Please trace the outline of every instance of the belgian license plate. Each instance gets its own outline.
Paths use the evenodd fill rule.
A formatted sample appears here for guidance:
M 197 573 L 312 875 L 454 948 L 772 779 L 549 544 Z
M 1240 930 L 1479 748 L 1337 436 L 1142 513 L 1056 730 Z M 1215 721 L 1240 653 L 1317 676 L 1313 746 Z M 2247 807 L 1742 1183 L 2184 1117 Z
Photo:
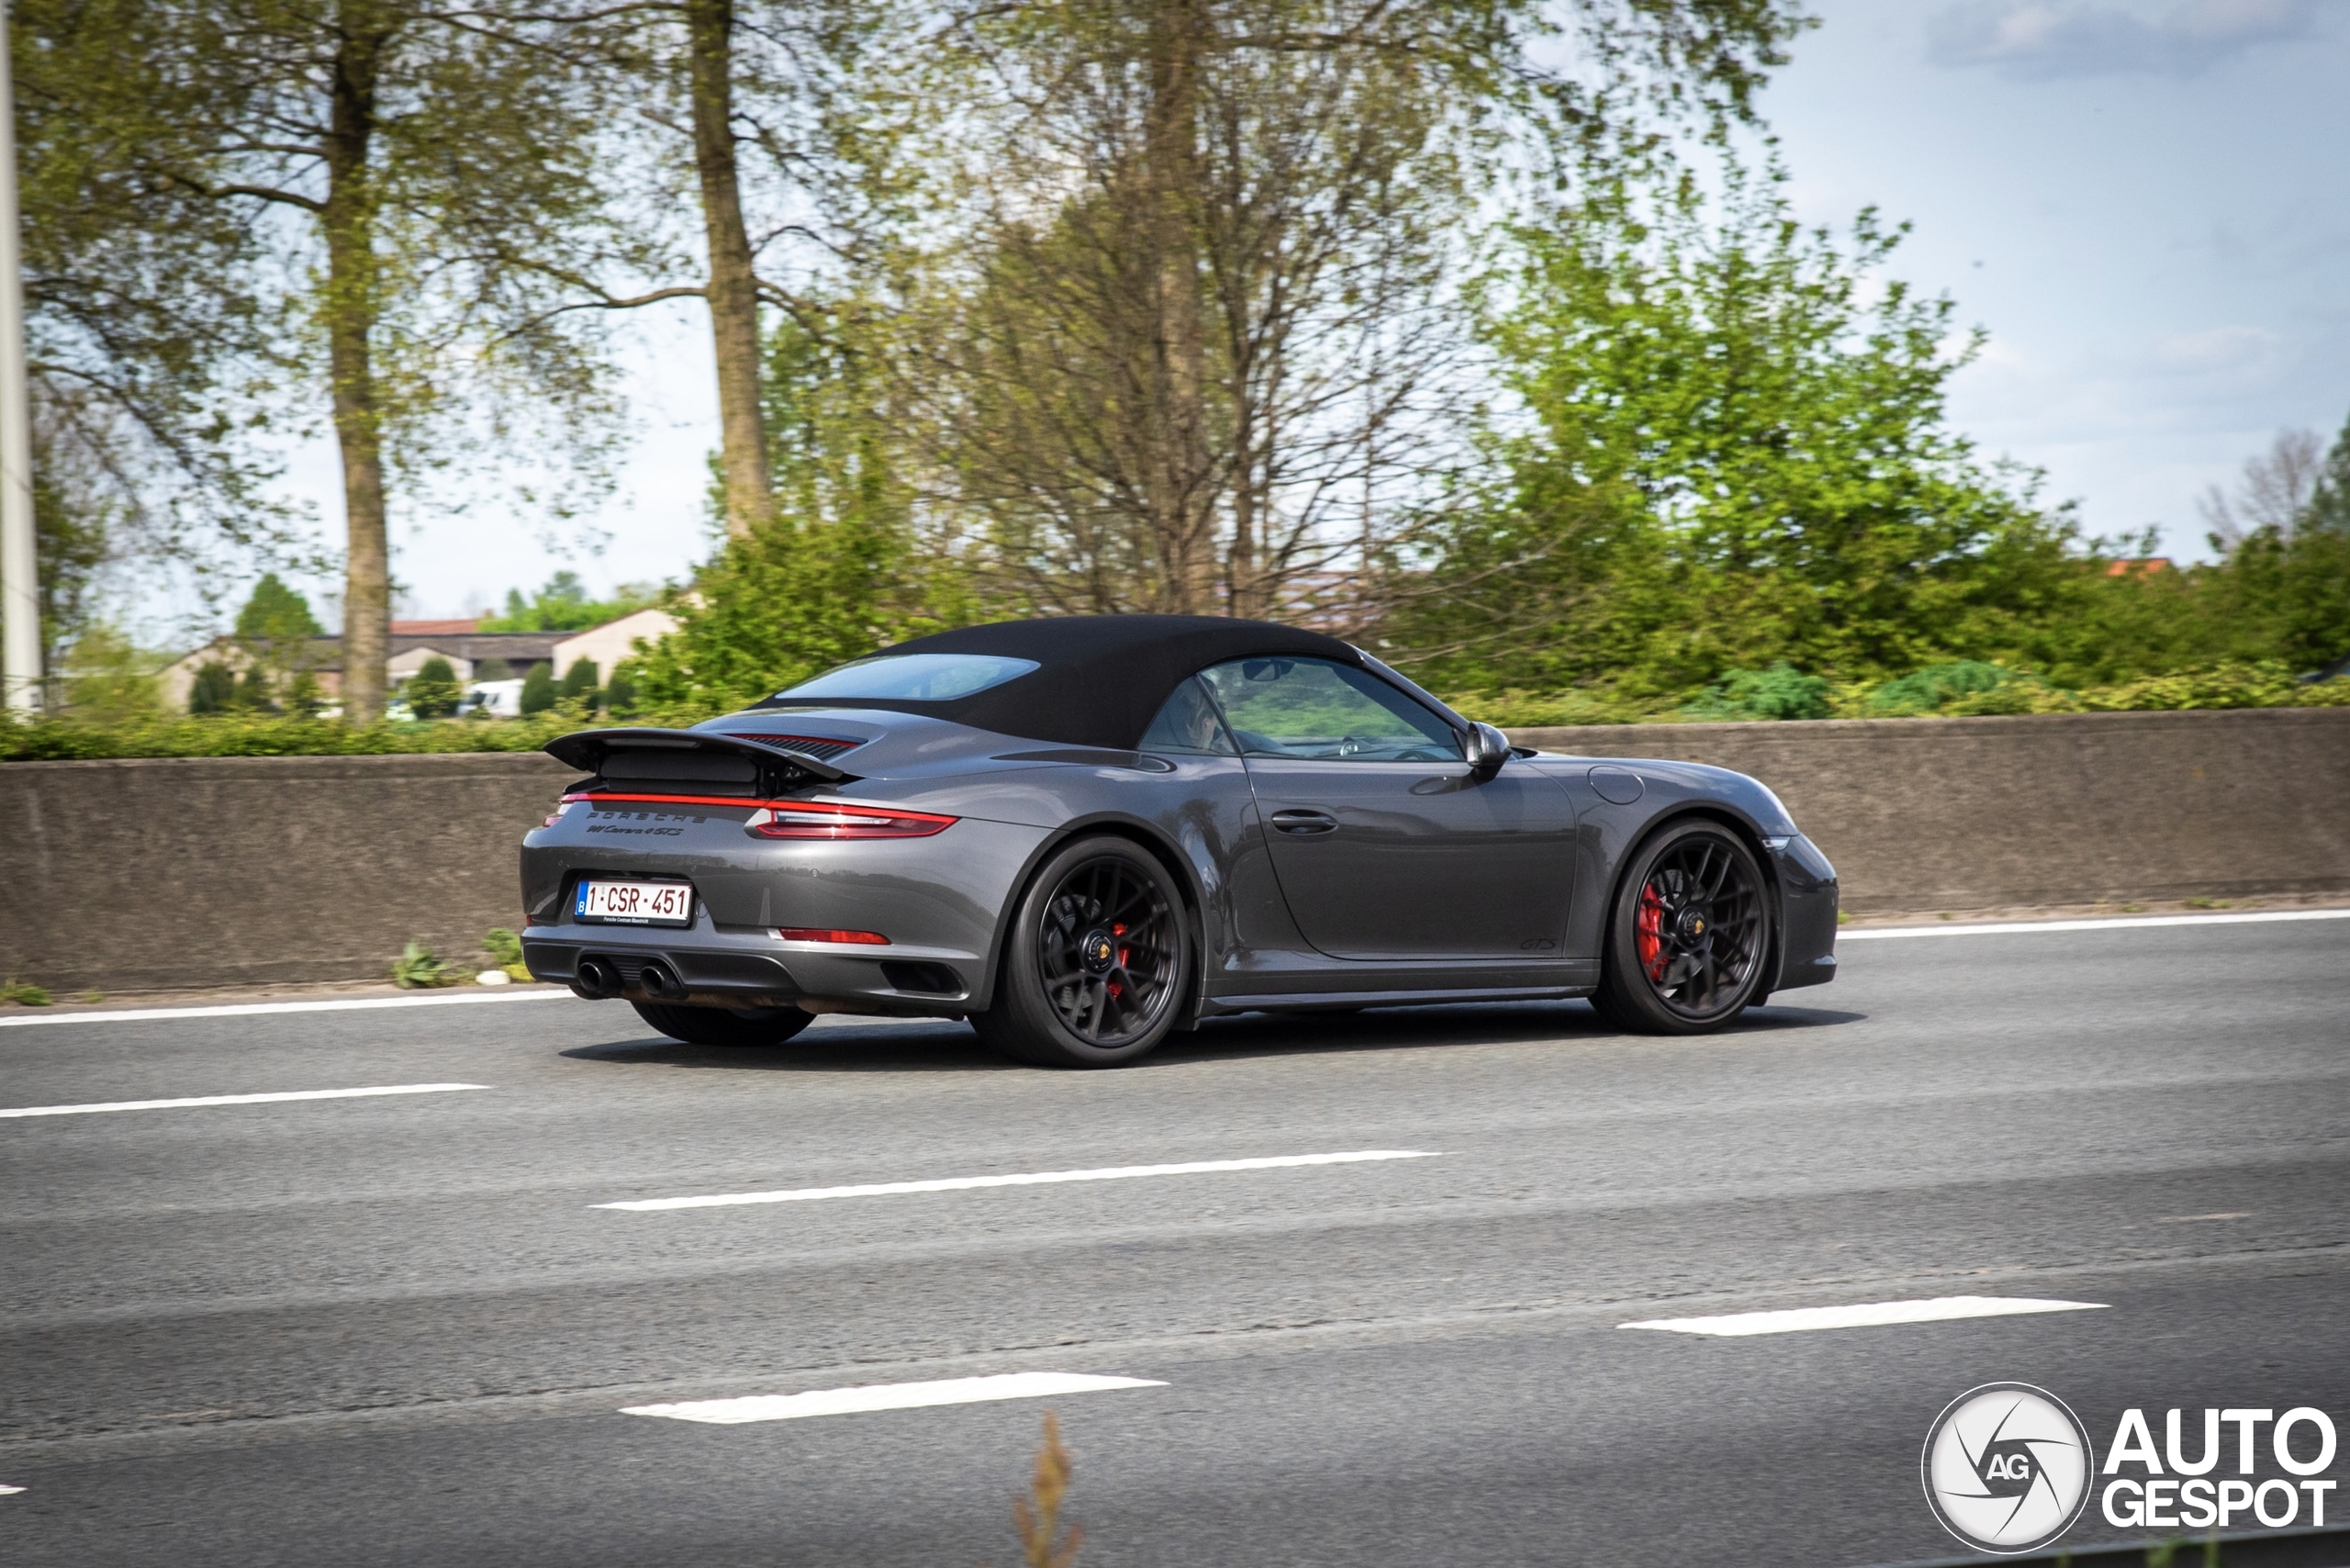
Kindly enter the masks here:
M 582 879 L 575 896 L 575 917 L 583 921 L 671 926 L 688 926 L 692 922 L 693 892 L 689 883 L 632 880 Z

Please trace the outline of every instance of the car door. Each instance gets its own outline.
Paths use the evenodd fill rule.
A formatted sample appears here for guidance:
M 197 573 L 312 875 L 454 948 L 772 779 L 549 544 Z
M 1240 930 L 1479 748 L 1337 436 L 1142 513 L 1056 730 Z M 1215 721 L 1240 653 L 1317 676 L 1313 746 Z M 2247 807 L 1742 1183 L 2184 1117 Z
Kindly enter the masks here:
M 1349 959 L 1546 958 L 1561 952 L 1572 870 L 1574 814 L 1565 790 L 1541 771 L 1513 760 L 1489 778 L 1475 778 L 1463 760 L 1461 739 L 1445 718 L 1369 671 L 1322 659 L 1283 656 L 1232 661 L 1202 673 L 1243 753 L 1281 891 L 1302 933 L 1323 954 Z

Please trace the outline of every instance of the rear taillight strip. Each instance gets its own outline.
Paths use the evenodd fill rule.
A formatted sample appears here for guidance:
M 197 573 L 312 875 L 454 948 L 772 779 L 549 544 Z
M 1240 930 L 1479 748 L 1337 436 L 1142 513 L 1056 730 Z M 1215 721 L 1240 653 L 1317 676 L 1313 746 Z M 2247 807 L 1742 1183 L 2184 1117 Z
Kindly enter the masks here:
M 856 839 L 927 837 L 944 831 L 957 821 L 955 817 L 896 810 L 882 806 L 856 806 L 828 802 L 770 802 L 746 823 L 748 830 L 760 836 L 781 839 Z
M 745 827 L 760 836 L 787 839 L 856 839 L 927 837 L 942 832 L 960 819 L 952 816 L 874 805 L 826 801 L 758 801 L 744 798 L 624 792 L 591 791 L 564 796 L 564 802 L 631 802 L 742 807 L 754 809 Z

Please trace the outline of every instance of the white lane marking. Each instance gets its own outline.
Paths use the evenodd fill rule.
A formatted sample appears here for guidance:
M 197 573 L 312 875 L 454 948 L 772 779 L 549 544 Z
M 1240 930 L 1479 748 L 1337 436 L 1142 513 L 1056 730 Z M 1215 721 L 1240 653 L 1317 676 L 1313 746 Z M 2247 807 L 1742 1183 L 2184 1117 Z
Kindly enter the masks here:
M 12 1118 L 180 1108 L 431 1093 L 484 1089 L 491 1086 L 472 1083 L 446 1082 L 439 1083 L 239 1094 L 4 1109 L 0 1109 L 0 1118 Z
M 408 996 L 142 1009 L 112 1010 L 0 1017 L 0 1027 L 251 1015 L 523 1002 L 574 998 L 568 988 L 542 990 L 464 991 L 445 995 Z
M 641 1212 L 830 1199 L 1313 1166 L 1438 1157 L 1438 1151 L 1366 1150 L 1295 1156 L 942 1179 L 924 1181 L 620 1202 L 590 1205 L 598 1208 Z
M 2132 917 L 2097 918 L 2032 922 L 1965 924 L 1839 930 L 1837 941 L 1902 938 L 1943 935 L 2054 932 L 2152 927 L 2350 919 L 2350 909 L 2331 909 Z
M 1647 1320 L 1620 1324 L 1620 1327 L 1729 1337 L 1930 1322 L 1967 1318 L 2105 1309 L 2109 1304 L 2032 1298 L 2001 1298 L 1964 1295 L 1957 1296 L 1706 1316 Z
M 1161 1381 L 1061 1372 L 1025 1372 L 948 1380 L 840 1388 L 785 1395 L 764 1395 L 628 1407 L 620 1413 L 717 1424 L 735 1424 L 886 1410 L 1042 1397 L 1114 1389 L 1168 1386 Z
M 12 1485 L 0 1484 L 0 1495 L 16 1495 L 25 1492 L 25 1488 Z

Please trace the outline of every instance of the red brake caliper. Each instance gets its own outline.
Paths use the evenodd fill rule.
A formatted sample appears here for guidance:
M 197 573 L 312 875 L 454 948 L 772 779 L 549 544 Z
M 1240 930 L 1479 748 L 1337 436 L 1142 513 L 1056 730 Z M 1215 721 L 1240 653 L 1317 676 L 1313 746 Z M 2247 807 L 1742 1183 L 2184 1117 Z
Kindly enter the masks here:
M 1128 950 L 1122 946 L 1116 951 L 1116 962 L 1122 969 L 1128 961 Z M 1122 996 L 1122 987 L 1116 982 L 1110 982 L 1107 988 L 1110 996 L 1116 998 Z M 1114 936 L 1122 936 L 1127 928 L 1124 924 L 1113 924 L 1112 930 Z
M 1665 967 L 1662 932 L 1664 912 L 1663 903 L 1652 884 L 1643 887 L 1636 924 L 1636 946 L 1639 962 L 1653 983 L 1663 983 Z

